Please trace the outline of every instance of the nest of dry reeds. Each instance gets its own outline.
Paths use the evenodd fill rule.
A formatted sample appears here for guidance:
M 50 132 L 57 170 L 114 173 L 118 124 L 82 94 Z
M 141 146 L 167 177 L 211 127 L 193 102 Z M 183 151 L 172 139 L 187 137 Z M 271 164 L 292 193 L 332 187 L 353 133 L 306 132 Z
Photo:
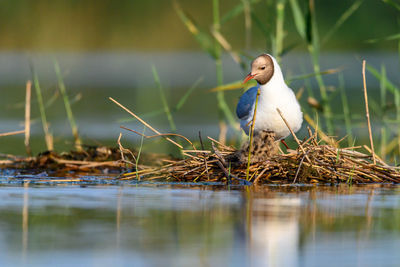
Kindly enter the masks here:
M 0 160 L 0 166 L 10 166 L 20 168 L 50 168 L 59 170 L 96 171 L 113 168 L 125 173 L 129 169 L 133 171 L 120 175 L 119 179 L 157 180 L 180 182 L 215 182 L 240 184 L 265 183 L 279 183 L 283 184 L 296 183 L 328 183 L 332 184 L 343 183 L 400 183 L 400 168 L 388 165 L 375 154 L 373 149 L 364 146 L 340 148 L 337 142 L 317 130 L 313 133 L 309 127 L 309 139 L 300 142 L 287 123 L 285 118 L 281 115 L 292 134 L 298 146 L 296 150 L 290 150 L 286 153 L 279 151 L 274 135 L 267 133 L 254 136 L 254 140 L 244 144 L 239 150 L 221 143 L 209 137 L 213 150 L 198 150 L 189 139 L 179 134 L 163 134 L 159 132 L 118 102 L 110 98 L 114 102 L 131 114 L 157 135 L 151 136 L 146 136 L 128 128 L 123 128 L 141 135 L 146 138 L 163 137 L 181 149 L 184 159 L 172 159 L 166 156 L 149 157 L 150 165 L 138 164 L 138 154 L 122 147 L 120 142 L 121 134 L 118 140 L 119 148 L 112 149 L 101 147 L 87 149 L 78 153 L 58 154 L 53 152 L 43 153 L 36 157 L 24 158 L 8 157 L 4 160 Z M 172 136 L 182 138 L 192 146 L 193 150 L 184 150 L 183 146 L 171 139 Z M 317 138 L 323 138 L 324 143 Z
M 166 160 L 163 166 L 156 168 L 147 168 L 136 172 L 122 175 L 120 179 L 129 179 L 138 178 L 144 180 L 162 179 L 167 181 L 190 182 L 219 182 L 239 184 L 255 183 L 259 184 L 274 183 L 286 184 L 291 183 L 328 183 L 332 184 L 341 183 L 400 183 L 400 175 L 399 168 L 389 166 L 376 156 L 374 164 L 373 156 L 359 151 L 364 147 L 357 147 L 339 148 L 333 145 L 320 144 L 316 134 L 312 134 L 306 141 L 300 142 L 298 148 L 287 153 L 278 153 L 274 155 L 269 155 L 250 164 L 237 159 L 239 154 L 244 152 L 222 144 L 213 139 L 209 138 L 212 143 L 213 151 L 197 150 L 185 150 L 186 159 L 176 160 Z

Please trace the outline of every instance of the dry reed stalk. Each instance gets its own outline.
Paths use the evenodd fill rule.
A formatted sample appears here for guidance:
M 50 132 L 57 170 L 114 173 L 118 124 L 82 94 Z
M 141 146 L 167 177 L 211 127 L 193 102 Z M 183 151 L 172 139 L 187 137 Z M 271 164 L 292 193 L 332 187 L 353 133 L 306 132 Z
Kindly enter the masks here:
M 0 133 L 0 137 L 2 137 L 16 135 L 25 133 L 25 130 L 21 130 L 19 131 L 15 131 L 3 133 Z
M 138 120 L 144 125 L 148 128 L 150 129 L 157 134 L 161 136 L 162 134 L 147 123 L 138 116 L 131 111 L 127 108 L 111 97 L 109 97 L 110 100 L 127 112 Z M 181 149 L 183 148 L 182 146 L 171 139 L 167 137 L 166 136 L 166 140 L 167 140 Z
M 321 138 L 324 141 L 329 144 L 333 146 L 337 146 L 337 144 L 334 139 L 325 134 L 318 126 L 318 124 L 306 113 L 302 115 L 304 115 L 304 119 L 306 120 L 308 124 L 316 130 L 315 134 L 318 134 Z
M 25 138 L 24 142 L 26 150 L 27 155 L 30 156 L 31 156 L 30 140 L 30 124 L 31 104 L 31 91 L 32 83 L 29 79 L 26 84 L 26 90 L 25 109 Z
M 372 135 L 372 131 L 371 127 L 369 110 L 368 101 L 367 89 L 366 82 L 365 68 L 366 62 L 367 61 L 363 60 L 362 67 L 363 85 L 364 97 L 365 101 L 366 115 L 368 127 L 369 136 L 371 147 L 374 164 L 376 164 L 376 161 L 374 147 Z
M 306 159 L 308 160 L 310 164 L 312 164 L 311 160 L 310 160 L 305 151 L 302 145 L 292 129 L 291 128 L 287 121 L 284 117 L 282 113 L 278 107 L 277 109 L 276 109 L 279 114 L 287 127 L 294 138 L 296 142 L 302 151 L 305 155 Z
M 170 133 L 158 134 L 150 136 L 145 135 L 136 131 L 123 126 L 120 126 L 120 128 L 124 129 L 139 135 L 147 139 L 149 139 L 157 137 L 172 136 L 176 136 L 181 138 L 188 142 L 192 147 L 195 151 L 197 151 L 196 147 L 194 145 L 189 139 L 182 135 L 174 133 Z M 182 149 L 184 148 L 182 147 L 181 147 Z
M 218 31 L 217 31 L 213 28 L 212 27 L 211 32 L 212 34 L 215 39 L 223 48 L 225 50 L 229 53 L 235 62 L 240 65 L 240 64 L 244 64 L 243 63 L 238 53 L 234 51 L 233 51 L 232 47 L 223 35 Z
M 127 153 L 131 155 L 131 156 L 135 161 L 136 162 L 137 160 L 133 153 L 128 149 L 125 149 L 122 145 L 121 143 L 122 133 L 120 133 L 117 141 L 119 148 L 120 151 L 121 161 L 127 164 L 130 164 L 134 166 L 136 165 L 132 162 L 125 159 L 125 155 L 123 154 Z
M 249 169 L 249 181 L 255 183 L 293 183 L 297 182 L 306 183 L 345 183 L 349 181 L 350 176 L 353 183 L 400 182 L 400 175 L 399 170 L 383 165 L 376 165 L 370 162 L 370 156 L 363 153 L 344 148 L 339 150 L 335 147 L 328 145 L 318 145 L 319 141 L 313 139 L 299 145 L 300 150 L 289 154 L 277 155 L 267 158 L 263 162 L 253 163 Z M 247 168 L 247 164 L 232 167 L 228 172 L 227 168 L 226 155 L 233 154 L 231 148 L 227 147 L 226 151 L 223 147 L 219 150 L 214 147 L 214 152 L 206 153 L 202 153 L 202 157 L 192 157 L 177 161 L 168 160 L 168 164 L 141 174 L 142 179 L 153 179 L 153 178 L 184 182 L 231 182 L 229 178 L 233 178 L 243 184 L 242 180 L 246 179 Z M 123 179 L 131 179 L 135 177 L 128 174 L 121 177 Z M 207 163 L 207 170 L 204 169 L 204 159 Z M 315 134 L 311 133 L 312 138 L 316 138 Z M 306 159 L 309 158 L 310 162 Z
M 220 121 L 219 124 L 219 128 L 220 130 L 218 139 L 221 144 L 226 144 L 226 140 L 227 132 L 228 128 L 226 123 L 224 121 Z

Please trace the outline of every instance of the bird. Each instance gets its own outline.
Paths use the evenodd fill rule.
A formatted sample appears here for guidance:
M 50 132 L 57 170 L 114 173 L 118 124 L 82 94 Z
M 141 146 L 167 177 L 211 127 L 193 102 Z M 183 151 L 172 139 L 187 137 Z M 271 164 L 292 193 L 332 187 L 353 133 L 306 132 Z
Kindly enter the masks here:
M 255 106 L 258 90 L 260 91 L 258 99 L 257 112 L 254 125 L 254 136 L 263 131 L 269 131 L 274 132 L 276 140 L 280 140 L 288 149 L 288 147 L 284 139 L 290 135 L 290 131 L 277 110 L 277 108 L 282 112 L 283 116 L 287 121 L 291 129 L 296 132 L 300 129 L 303 121 L 303 116 L 300 105 L 293 91 L 285 83 L 281 69 L 275 58 L 269 54 L 262 54 L 254 59 L 251 64 L 251 72 L 244 78 L 243 83 L 245 83 L 252 79 L 257 80 L 257 86 L 250 88 L 241 96 L 237 105 L 236 112 L 237 116 L 240 120 L 240 126 L 248 136 L 253 119 Z

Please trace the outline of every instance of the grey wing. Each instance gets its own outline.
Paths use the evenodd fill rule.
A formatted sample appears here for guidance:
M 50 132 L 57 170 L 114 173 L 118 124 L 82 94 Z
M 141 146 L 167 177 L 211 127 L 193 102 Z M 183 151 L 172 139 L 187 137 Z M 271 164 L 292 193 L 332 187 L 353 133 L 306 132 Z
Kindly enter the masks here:
M 256 99 L 258 87 L 253 87 L 249 89 L 241 96 L 237 105 L 236 112 L 237 116 L 239 119 L 243 119 L 250 115 L 251 114 L 253 105 L 254 105 Z

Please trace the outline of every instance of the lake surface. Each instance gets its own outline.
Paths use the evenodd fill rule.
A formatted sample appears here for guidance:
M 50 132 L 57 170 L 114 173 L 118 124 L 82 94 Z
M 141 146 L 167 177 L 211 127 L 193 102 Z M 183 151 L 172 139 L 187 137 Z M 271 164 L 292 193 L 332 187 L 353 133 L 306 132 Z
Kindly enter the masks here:
M 0 251 L 2 266 L 230 266 L 398 266 L 400 259 L 400 187 L 388 185 L 352 186 L 270 186 L 230 187 L 219 185 L 145 184 L 128 183 L 113 185 L 79 185 L 69 184 L 47 185 L 43 184 L 17 185 L 3 175 L 0 191 Z

